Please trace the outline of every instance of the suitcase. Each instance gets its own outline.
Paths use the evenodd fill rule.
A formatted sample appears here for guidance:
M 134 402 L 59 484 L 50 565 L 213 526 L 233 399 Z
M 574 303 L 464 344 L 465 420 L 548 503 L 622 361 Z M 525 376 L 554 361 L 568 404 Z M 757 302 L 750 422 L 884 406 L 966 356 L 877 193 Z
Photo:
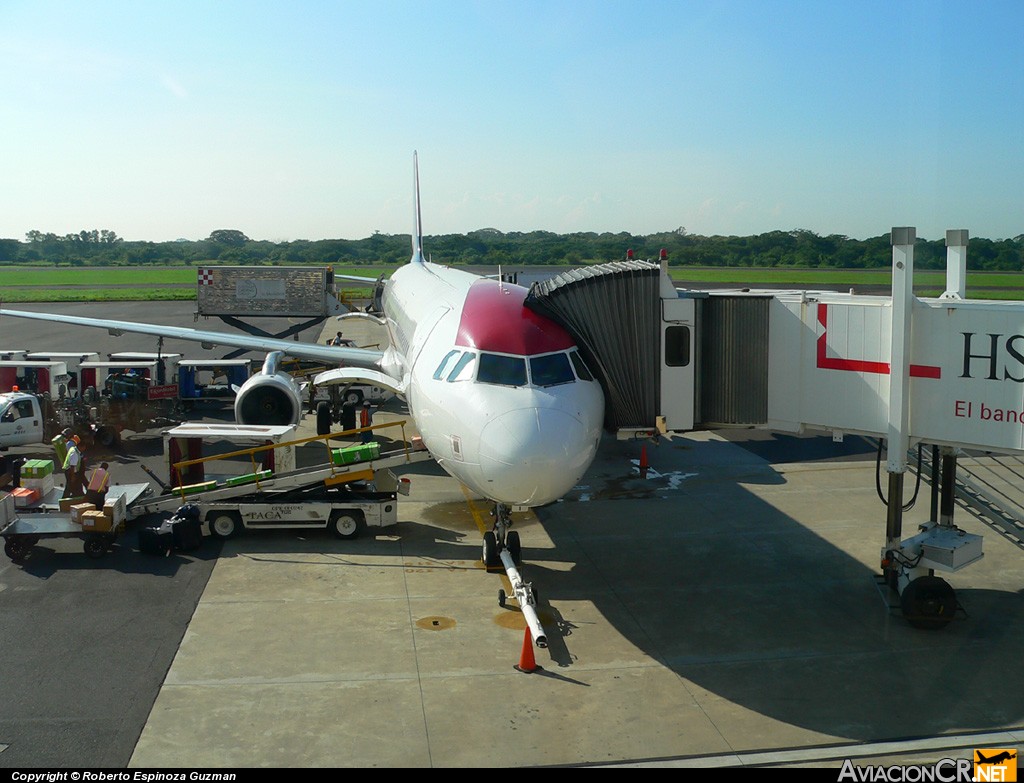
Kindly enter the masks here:
M 203 542 L 202 524 L 198 517 L 176 517 L 169 520 L 172 532 L 173 548 L 184 551 L 192 551 L 200 548 Z
M 144 527 L 139 529 L 138 534 L 139 549 L 141 553 L 162 556 L 168 556 L 172 550 L 174 544 L 172 527 L 168 520 L 155 527 Z

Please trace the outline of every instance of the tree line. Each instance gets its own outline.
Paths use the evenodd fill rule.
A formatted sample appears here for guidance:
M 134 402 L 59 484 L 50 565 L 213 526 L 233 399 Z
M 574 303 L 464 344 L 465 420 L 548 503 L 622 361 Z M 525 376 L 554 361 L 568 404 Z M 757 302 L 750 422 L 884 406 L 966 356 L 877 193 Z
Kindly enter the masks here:
M 441 263 L 492 266 L 565 265 L 576 266 L 624 259 L 630 250 L 635 258 L 654 260 L 665 249 L 671 266 L 828 268 L 882 268 L 892 263 L 889 234 L 861 240 L 841 235 L 821 236 L 809 230 L 776 231 L 750 236 L 706 236 L 691 234 L 681 227 L 675 230 L 647 235 L 584 232 L 564 234 L 541 231 L 505 233 L 491 227 L 464 234 L 425 236 L 424 247 L 430 258 Z M 405 263 L 410 256 L 410 235 L 376 233 L 365 239 L 300 240 L 284 242 L 253 240 L 237 229 L 218 229 L 202 240 L 162 242 L 127 241 L 106 229 L 62 235 L 31 230 L 24 240 L 0 239 L 0 264 L 50 264 L 76 266 L 232 264 L 315 265 L 355 266 Z M 970 270 L 1024 271 L 1024 234 L 1008 239 L 971 238 L 967 256 Z M 945 237 L 934 240 L 918 238 L 915 250 L 915 266 L 924 269 L 944 269 L 946 261 Z

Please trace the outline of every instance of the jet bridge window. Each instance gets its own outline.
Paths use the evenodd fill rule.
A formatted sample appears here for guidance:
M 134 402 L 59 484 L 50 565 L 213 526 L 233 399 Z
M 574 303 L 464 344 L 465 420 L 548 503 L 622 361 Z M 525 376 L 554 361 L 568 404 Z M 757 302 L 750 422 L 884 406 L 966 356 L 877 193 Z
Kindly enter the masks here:
M 671 367 L 686 367 L 690 361 L 690 328 L 686 326 L 670 326 L 665 329 L 664 341 L 665 365 Z
M 558 353 L 548 355 L 529 358 L 531 380 L 533 385 L 545 387 L 574 382 L 575 378 L 568 357 L 565 353 Z
M 482 353 L 480 359 L 480 366 L 477 380 L 483 383 L 511 386 L 523 386 L 527 383 L 526 362 L 523 357 L 505 356 L 496 354 Z

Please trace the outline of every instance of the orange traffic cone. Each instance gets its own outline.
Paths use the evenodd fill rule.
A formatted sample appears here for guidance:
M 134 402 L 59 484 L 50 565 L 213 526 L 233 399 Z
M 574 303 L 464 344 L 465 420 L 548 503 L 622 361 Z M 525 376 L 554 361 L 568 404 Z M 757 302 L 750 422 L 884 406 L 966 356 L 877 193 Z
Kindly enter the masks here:
M 519 664 L 514 667 L 519 671 L 525 673 L 531 673 L 538 668 L 533 651 L 533 642 L 531 633 L 528 626 L 525 630 L 525 634 Z

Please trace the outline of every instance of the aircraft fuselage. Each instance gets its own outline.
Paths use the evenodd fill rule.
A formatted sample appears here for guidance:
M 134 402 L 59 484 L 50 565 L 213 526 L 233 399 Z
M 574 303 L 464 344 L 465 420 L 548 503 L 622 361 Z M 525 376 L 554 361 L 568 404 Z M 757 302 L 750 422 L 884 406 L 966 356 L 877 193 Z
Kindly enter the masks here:
M 523 306 L 528 289 L 430 263 L 412 262 L 395 271 L 384 292 L 383 306 L 391 343 L 381 367 L 404 382 L 409 409 L 427 448 L 446 471 L 486 499 L 509 505 L 538 506 L 555 501 L 576 484 L 594 459 L 601 435 L 604 400 L 600 386 L 585 367 L 569 334 L 560 326 Z

